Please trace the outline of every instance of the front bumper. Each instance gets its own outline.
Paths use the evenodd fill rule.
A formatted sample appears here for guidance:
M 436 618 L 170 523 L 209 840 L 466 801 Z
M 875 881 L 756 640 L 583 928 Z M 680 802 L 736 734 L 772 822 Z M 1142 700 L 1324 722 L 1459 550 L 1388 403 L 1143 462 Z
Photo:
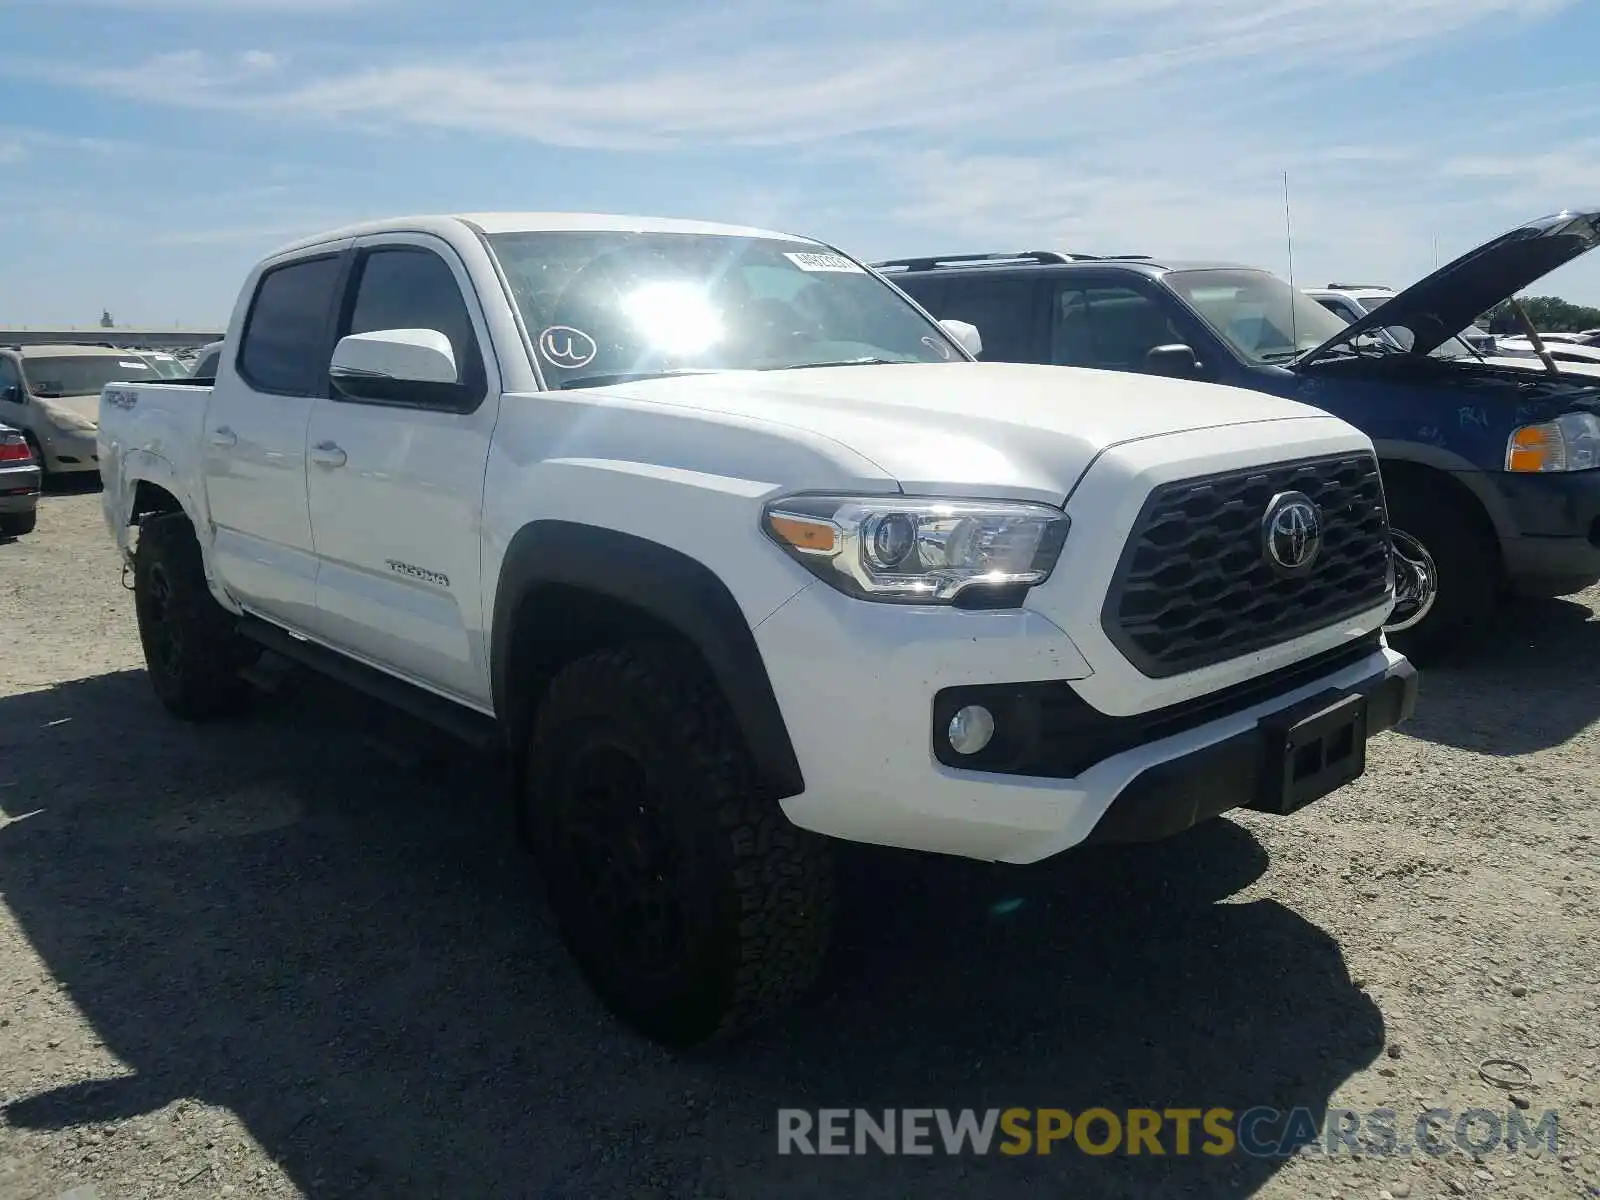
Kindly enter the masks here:
M 1227 809 L 1263 802 L 1268 774 L 1263 741 L 1274 717 L 1315 697 L 1367 695 L 1367 733 L 1390 727 L 1411 713 L 1418 677 L 1404 657 L 1354 632 L 1341 659 L 1329 658 L 1327 670 L 1276 674 L 1281 686 L 1235 693 L 1231 702 L 1207 709 L 1211 694 L 1192 698 L 1185 707 L 1205 709 L 1194 719 L 1170 720 L 1158 709 L 1139 737 L 1104 746 L 1104 756 L 1069 775 L 957 768 L 940 761 L 935 739 L 937 698 L 949 689 L 995 687 L 997 681 L 1061 688 L 1092 696 L 1090 666 L 1059 627 L 1036 611 L 960 612 L 861 603 L 817 583 L 804 588 L 754 631 L 792 738 L 807 787 L 782 803 L 787 816 L 799 826 L 842 839 L 1012 863 L 1034 862 L 1090 840 L 1136 840 L 1171 833 Z
M 44 465 L 51 473 L 60 474 L 99 471 L 97 435 L 94 431 L 83 432 L 67 431 L 52 427 L 34 431 L 44 455 Z
M 1503 498 L 1516 535 L 1504 538 L 1503 551 L 1507 578 L 1514 591 L 1527 595 L 1556 595 L 1579 590 L 1600 581 L 1600 470 L 1567 473 L 1525 474 L 1506 472 L 1489 473 L 1489 480 Z
M 24 466 L 0 468 L 0 514 L 10 515 L 31 512 L 36 508 L 39 498 L 41 478 L 38 466 L 30 463 Z

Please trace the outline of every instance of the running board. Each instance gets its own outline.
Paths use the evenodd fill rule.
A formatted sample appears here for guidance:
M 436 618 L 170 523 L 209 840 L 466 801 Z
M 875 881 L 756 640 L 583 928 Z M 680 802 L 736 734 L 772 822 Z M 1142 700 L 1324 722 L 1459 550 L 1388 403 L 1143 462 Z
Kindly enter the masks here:
M 246 613 L 238 619 L 239 632 L 251 641 L 318 674 L 324 675 L 400 710 L 451 735 L 482 751 L 505 745 L 498 722 L 448 699 L 369 667 L 311 641 L 297 637 L 271 623 Z

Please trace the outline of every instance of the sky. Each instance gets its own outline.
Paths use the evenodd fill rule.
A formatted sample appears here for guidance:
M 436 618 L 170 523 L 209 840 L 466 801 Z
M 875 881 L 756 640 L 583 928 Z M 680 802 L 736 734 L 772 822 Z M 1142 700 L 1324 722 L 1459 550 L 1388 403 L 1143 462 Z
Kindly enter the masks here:
M 1353 278 L 1400 287 L 1522 220 L 1600 201 L 1600 2 L 1581 0 L 744 0 L 740 4 L 617 0 L 561 5 L 529 0 L 0 0 L 0 325 L 93 324 L 107 308 L 121 325 L 222 325 L 248 266 L 280 243 L 366 218 L 434 211 L 557 210 L 676 216 L 758 225 L 819 237 L 862 257 L 1044 248 L 1232 259 L 1290 273 L 1302 287 Z M 1600 306 L 1600 253 L 1563 268 L 1530 290 Z

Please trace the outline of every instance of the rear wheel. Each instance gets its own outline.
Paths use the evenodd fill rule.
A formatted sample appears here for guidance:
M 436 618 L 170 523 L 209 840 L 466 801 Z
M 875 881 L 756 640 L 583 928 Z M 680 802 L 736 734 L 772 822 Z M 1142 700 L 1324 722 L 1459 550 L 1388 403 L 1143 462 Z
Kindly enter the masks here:
M 529 749 L 525 814 L 562 936 L 592 988 L 613 1012 L 646 1035 L 671 1045 L 691 1045 L 738 1032 L 790 1001 L 814 979 L 826 950 L 832 886 L 830 857 L 824 841 L 792 825 L 757 782 L 721 694 L 693 653 L 672 645 L 643 644 L 599 653 L 570 665 L 553 681 L 537 712 Z
M 1385 628 L 1388 641 L 1396 649 L 1421 663 L 1438 658 L 1455 648 L 1495 615 L 1499 590 L 1499 560 L 1494 548 L 1460 498 L 1436 485 L 1404 479 L 1386 486 L 1397 564 L 1397 604 Z M 1431 599 L 1408 590 L 1405 579 L 1431 573 L 1435 589 Z
M 241 707 L 249 691 L 238 671 L 256 657 L 257 650 L 237 632 L 233 618 L 209 593 L 198 543 L 186 518 L 178 514 L 152 518 L 142 525 L 134 561 L 134 586 L 137 621 L 148 674 L 158 697 L 168 710 L 184 719 L 197 720 L 233 713 Z
M 36 527 L 37 519 L 37 510 L 25 513 L 0 515 L 0 536 L 13 537 L 19 537 L 33 532 Z

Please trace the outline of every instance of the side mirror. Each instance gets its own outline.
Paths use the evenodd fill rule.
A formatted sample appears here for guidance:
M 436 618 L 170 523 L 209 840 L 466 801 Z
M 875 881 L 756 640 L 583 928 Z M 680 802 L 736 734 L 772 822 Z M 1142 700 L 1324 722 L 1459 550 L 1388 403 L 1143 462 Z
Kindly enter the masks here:
M 0 388 L 0 402 L 21 403 L 22 399 L 20 386 L 16 384 L 11 384 Z
M 977 327 L 969 323 L 952 319 L 941 319 L 938 324 L 950 335 L 971 355 L 975 358 L 981 354 L 983 345 L 980 333 Z
M 1193 349 L 1185 344 L 1165 344 L 1154 347 L 1146 353 L 1146 363 L 1151 373 L 1175 377 L 1192 377 L 1200 371 L 1200 363 Z
M 351 399 L 406 404 L 454 406 L 460 402 L 462 390 L 455 356 L 449 339 L 439 331 L 428 329 L 390 329 L 346 336 L 336 344 L 328 374 L 336 388 Z

